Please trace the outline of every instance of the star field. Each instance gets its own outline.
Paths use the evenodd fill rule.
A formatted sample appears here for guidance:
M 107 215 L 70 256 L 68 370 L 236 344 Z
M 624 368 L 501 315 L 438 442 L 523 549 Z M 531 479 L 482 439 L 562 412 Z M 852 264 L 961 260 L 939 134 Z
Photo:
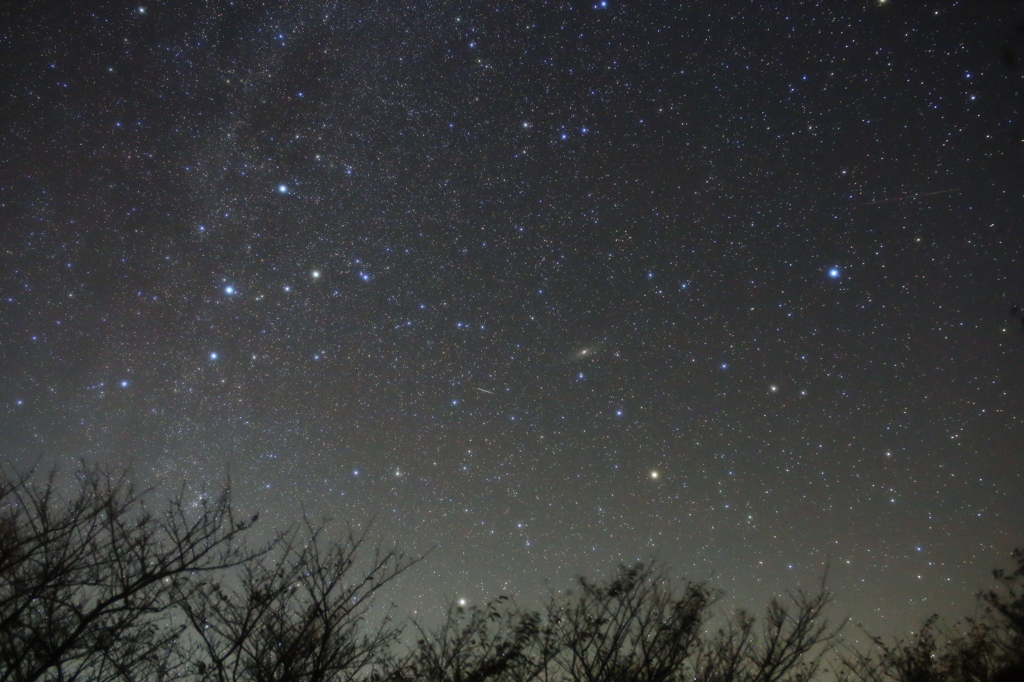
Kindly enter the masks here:
M 474 602 L 505 592 L 523 599 L 653 553 L 690 578 L 710 577 L 739 602 L 758 605 L 785 589 L 814 585 L 828 563 L 837 611 L 883 632 L 909 628 L 934 611 L 957 615 L 1023 536 L 1024 336 L 1007 310 L 1022 299 L 1020 136 L 1021 75 L 998 57 L 1015 18 L 1001 3 L 622 2 L 573 3 L 91 3 L 6 10 L 0 161 L 0 450 L 9 465 L 75 467 L 80 459 L 128 464 L 146 482 L 198 490 L 231 478 L 237 505 L 280 527 L 306 513 L 374 525 L 374 535 L 413 553 L 436 549 L 389 594 L 403 610 L 440 608 L 446 596 Z

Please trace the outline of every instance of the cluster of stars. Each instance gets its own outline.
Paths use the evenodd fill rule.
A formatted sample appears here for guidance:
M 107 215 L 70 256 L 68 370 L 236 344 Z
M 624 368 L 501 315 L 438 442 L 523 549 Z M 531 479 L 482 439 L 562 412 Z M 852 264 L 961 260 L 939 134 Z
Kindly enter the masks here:
M 1009 300 L 1022 300 L 1009 144 L 1015 82 L 981 47 L 1001 32 L 997 17 L 975 4 L 952 6 L 940 21 L 915 6 L 811 7 L 799 14 L 752 2 L 740 12 L 591 0 L 581 12 L 564 5 L 402 7 L 384 3 L 362 11 L 307 4 L 280 14 L 239 6 L 213 23 L 185 21 L 193 5 L 99 9 L 90 28 L 43 11 L 11 30 L 11 49 L 27 56 L 11 69 L 1 143 L 10 180 L 1 191 L 0 444 L 17 466 L 113 458 L 158 483 L 210 482 L 230 471 L 239 505 L 285 527 L 299 510 L 363 524 L 409 553 L 437 548 L 393 599 L 411 610 L 457 595 L 463 607 L 507 591 L 533 597 L 541 586 L 655 554 L 690 576 L 716 574 L 740 602 L 815 582 L 831 556 L 837 607 L 873 624 L 914 623 L 926 596 L 938 610 L 964 599 L 1018 532 L 1013 506 L 1020 481 L 1021 341 L 1003 321 Z

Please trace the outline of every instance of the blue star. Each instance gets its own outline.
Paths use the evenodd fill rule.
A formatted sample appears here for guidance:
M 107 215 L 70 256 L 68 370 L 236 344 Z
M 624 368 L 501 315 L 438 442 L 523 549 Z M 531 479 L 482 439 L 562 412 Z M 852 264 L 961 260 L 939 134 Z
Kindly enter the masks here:
M 831 269 L 830 269 L 828 274 L 830 278 L 835 279 L 839 278 L 841 273 L 839 269 L 837 268 L 833 268 Z
M 286 184 L 282 184 L 278 186 L 278 192 L 282 194 L 284 194 L 288 192 L 288 188 Z

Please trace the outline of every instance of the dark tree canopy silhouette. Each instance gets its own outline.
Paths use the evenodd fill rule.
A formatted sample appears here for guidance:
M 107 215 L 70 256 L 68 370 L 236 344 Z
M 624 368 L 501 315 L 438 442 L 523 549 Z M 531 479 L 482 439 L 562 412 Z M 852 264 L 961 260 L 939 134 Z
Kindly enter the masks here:
M 1024 552 L 1015 552 L 1016 569 L 995 572 L 995 587 L 980 594 L 981 614 L 949 627 L 932 617 L 910 638 L 871 638 L 872 648 L 842 648 L 840 629 L 824 616 L 831 597 L 825 589 L 771 601 L 761 618 L 742 611 L 724 617 L 715 611 L 720 592 L 704 583 L 674 579 L 658 561 L 623 566 L 606 581 L 580 578 L 573 590 L 551 596 L 542 610 L 522 610 L 506 596 L 473 608 L 450 604 L 438 623 L 398 620 L 390 609 L 374 609 L 376 595 L 420 560 L 380 546 L 368 547 L 366 530 L 348 529 L 335 540 L 326 526 L 304 517 L 265 546 L 249 547 L 243 539 L 257 518 L 235 519 L 228 488 L 209 498 L 187 503 L 183 492 L 152 512 L 126 472 L 83 466 L 69 495 L 54 476 L 14 475 L 0 470 L 0 682 L 413 682 L 809 682 L 827 678 L 850 682 L 1020 682 L 1024 668 Z
M 840 678 L 854 682 L 980 682 L 997 679 L 1007 682 L 1024 682 L 1024 551 L 1017 549 L 1012 555 L 1017 567 L 1010 571 L 998 569 L 993 572 L 997 586 L 979 593 L 980 614 L 947 626 L 936 616 L 929 617 L 917 632 L 908 637 L 885 638 L 869 635 L 875 648 L 866 650 L 848 649 L 840 661 Z
M 166 652 L 173 647 L 183 629 L 170 618 L 175 604 L 171 588 L 184 579 L 247 564 L 259 555 L 236 542 L 251 523 L 234 519 L 227 489 L 190 511 L 178 495 L 162 513 L 148 512 L 126 473 L 94 467 L 81 471 L 77 489 L 67 502 L 60 501 L 53 474 L 38 483 L 29 476 L 0 478 L 0 682 L 32 682 L 46 678 L 66 681 L 160 678 L 168 676 Z
M 375 594 L 414 563 L 396 552 L 377 549 L 366 568 L 357 567 L 357 553 L 366 536 L 351 529 L 341 543 L 327 543 L 323 541 L 324 528 L 305 519 L 299 528 L 280 537 L 271 550 L 243 565 L 237 586 L 229 587 L 216 578 L 200 578 L 180 592 L 176 586 L 175 597 L 196 636 L 185 657 L 197 673 L 194 679 L 213 682 L 296 680 L 351 680 L 371 669 L 396 641 L 399 631 L 387 617 L 375 627 L 367 627 L 367 615 Z

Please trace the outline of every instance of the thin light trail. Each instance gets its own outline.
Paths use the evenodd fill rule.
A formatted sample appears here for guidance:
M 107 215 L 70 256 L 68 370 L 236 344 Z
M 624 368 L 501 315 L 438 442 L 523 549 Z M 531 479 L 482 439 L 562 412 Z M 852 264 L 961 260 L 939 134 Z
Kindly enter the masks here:
M 925 197 L 956 192 L 960 192 L 961 188 L 950 189 L 931 192 L 910 194 L 861 204 L 861 206 L 869 206 L 901 201 L 908 199 Z

